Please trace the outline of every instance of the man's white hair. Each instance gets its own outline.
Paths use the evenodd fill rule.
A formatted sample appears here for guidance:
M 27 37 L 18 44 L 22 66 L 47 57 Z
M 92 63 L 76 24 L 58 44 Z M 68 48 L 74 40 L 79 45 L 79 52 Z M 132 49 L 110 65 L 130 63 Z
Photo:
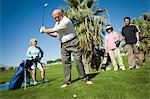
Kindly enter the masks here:
M 58 13 L 62 15 L 63 15 L 62 11 L 59 9 L 55 9 L 54 11 L 53 9 L 52 16 L 54 16 L 54 13 Z
M 30 41 L 30 46 L 34 40 L 37 44 L 37 39 L 35 38 L 31 38 Z

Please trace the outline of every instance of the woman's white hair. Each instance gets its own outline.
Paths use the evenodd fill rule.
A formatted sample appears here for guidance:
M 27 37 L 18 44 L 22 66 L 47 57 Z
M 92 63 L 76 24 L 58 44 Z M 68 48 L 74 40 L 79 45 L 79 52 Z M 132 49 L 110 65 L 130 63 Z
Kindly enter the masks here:
M 37 39 L 35 38 L 31 38 L 30 41 L 30 46 L 34 40 L 37 44 Z
M 52 15 L 53 17 L 55 13 L 59 13 L 59 14 L 63 15 L 62 11 L 59 9 L 55 9 L 54 11 L 53 9 Z

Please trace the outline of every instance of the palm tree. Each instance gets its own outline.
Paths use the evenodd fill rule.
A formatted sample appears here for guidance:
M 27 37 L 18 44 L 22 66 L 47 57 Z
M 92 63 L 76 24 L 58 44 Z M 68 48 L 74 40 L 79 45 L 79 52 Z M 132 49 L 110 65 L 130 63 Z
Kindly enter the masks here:
M 141 44 L 140 47 L 140 51 L 141 49 L 144 53 L 145 58 L 144 56 L 145 60 L 146 60 L 150 54 L 150 24 L 149 26 L 150 22 L 150 13 L 145 13 L 145 14 L 141 16 L 138 18 L 132 20 L 132 24 L 133 23 L 139 28 L 141 32 L 140 35 L 141 35 L 140 40 Z
M 77 35 L 79 39 L 80 43 L 81 50 L 83 54 L 83 61 L 85 68 L 86 74 L 88 74 L 92 71 L 91 66 L 92 62 L 92 58 L 94 51 L 94 45 L 102 45 L 102 38 L 100 34 L 102 31 L 102 26 L 105 22 L 106 23 L 107 16 L 99 16 L 103 13 L 108 14 L 107 10 L 105 9 L 97 9 L 96 11 L 96 0 L 66 0 L 64 1 L 68 4 L 68 8 L 67 10 L 63 8 L 62 9 L 63 13 L 69 18 L 71 19 L 74 24 L 75 28 L 76 32 L 77 30 Z

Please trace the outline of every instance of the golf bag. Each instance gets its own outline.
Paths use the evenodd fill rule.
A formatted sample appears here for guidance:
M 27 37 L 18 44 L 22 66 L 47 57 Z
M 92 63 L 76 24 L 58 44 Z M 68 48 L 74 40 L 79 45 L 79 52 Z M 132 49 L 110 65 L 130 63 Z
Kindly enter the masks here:
M 91 65 L 92 69 L 96 69 L 98 72 L 98 70 L 100 66 L 101 61 L 101 57 L 104 57 L 104 50 L 97 48 L 95 48 L 94 51 L 92 58 L 92 67 Z
M 109 64 L 109 62 L 111 62 L 109 54 L 107 53 L 108 54 L 104 54 L 104 57 L 102 62 L 100 66 L 101 69 L 106 71 L 112 69 L 108 66 Z
M 11 89 L 11 90 L 20 88 L 24 80 L 24 70 L 28 71 L 26 70 L 31 67 L 33 64 L 34 63 L 30 60 L 25 60 L 27 61 L 23 61 L 19 66 L 15 74 L 11 80 L 9 85 L 9 89 Z M 29 75 L 31 74 L 27 74 L 25 75 Z M 28 73 L 30 72 L 25 72 Z

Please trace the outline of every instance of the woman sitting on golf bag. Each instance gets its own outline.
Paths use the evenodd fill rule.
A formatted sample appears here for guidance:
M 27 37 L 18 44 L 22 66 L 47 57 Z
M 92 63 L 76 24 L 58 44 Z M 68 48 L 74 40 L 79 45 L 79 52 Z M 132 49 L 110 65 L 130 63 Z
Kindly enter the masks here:
M 45 71 L 43 67 L 41 62 L 40 61 L 43 56 L 43 52 L 40 47 L 37 47 L 37 40 L 35 38 L 31 38 L 30 41 L 30 47 L 28 49 L 26 54 L 27 54 L 28 59 L 33 61 L 33 65 L 31 66 L 32 72 L 32 77 L 34 84 L 33 82 L 34 85 L 38 84 L 36 81 L 36 68 L 38 68 L 40 70 L 42 79 L 42 82 L 47 82 L 47 80 L 45 78 Z
M 105 40 L 105 45 L 106 53 L 108 53 L 110 57 L 112 63 L 114 67 L 114 71 L 117 71 L 118 69 L 125 70 L 125 66 L 124 66 L 122 58 L 120 54 L 119 44 L 120 44 L 119 38 L 116 32 L 113 31 L 113 27 L 110 25 L 109 24 L 106 28 L 106 30 L 108 33 L 108 35 L 106 35 Z M 118 66 L 119 64 L 119 68 Z

